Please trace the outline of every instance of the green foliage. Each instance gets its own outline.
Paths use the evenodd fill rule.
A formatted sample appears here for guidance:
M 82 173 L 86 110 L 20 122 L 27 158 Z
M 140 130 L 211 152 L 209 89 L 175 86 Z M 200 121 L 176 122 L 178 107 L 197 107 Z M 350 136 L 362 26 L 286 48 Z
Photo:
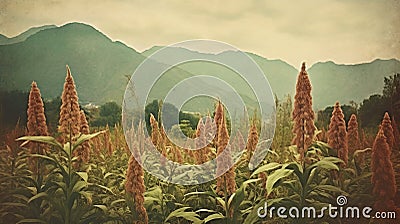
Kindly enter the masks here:
M 372 128 L 376 127 L 380 123 L 385 112 L 389 112 L 389 116 L 400 114 L 400 74 L 397 73 L 392 76 L 384 77 L 384 86 L 382 94 L 376 94 L 372 95 L 367 99 L 362 102 L 359 112 L 359 116 L 361 120 L 361 127 L 366 128 Z
M 169 223 L 173 224 L 204 223 L 216 224 L 223 223 L 261 223 L 256 210 L 266 202 L 271 206 L 297 207 L 312 206 L 317 209 L 328 204 L 335 204 L 336 195 L 347 195 L 351 204 L 368 204 L 372 199 L 368 196 L 371 189 L 368 159 L 361 165 L 354 159 L 349 162 L 347 167 L 339 166 L 342 162 L 328 145 L 322 142 L 314 142 L 307 151 L 305 163 L 301 164 L 295 159 L 298 155 L 295 146 L 289 145 L 292 138 L 291 106 L 290 95 L 281 102 L 277 100 L 277 127 L 273 144 L 261 166 L 250 172 L 242 159 L 236 168 L 237 191 L 229 196 L 221 197 L 215 193 L 215 181 L 193 186 L 183 186 L 164 183 L 146 172 L 144 177 L 146 188 L 144 204 L 149 217 L 149 223 Z M 74 140 L 62 145 L 54 138 L 49 136 L 31 136 L 19 138 L 19 140 L 45 143 L 51 146 L 51 150 L 45 155 L 28 155 L 25 142 L 20 146 L 8 146 L 0 151 L 0 220 L 5 223 L 132 223 L 136 218 L 134 199 L 125 193 L 124 183 L 129 155 L 119 125 L 111 133 L 111 140 L 115 150 L 107 150 L 105 145 L 99 144 L 100 149 L 91 155 L 90 162 L 77 171 L 72 166 L 76 160 L 72 152 L 82 143 L 100 134 L 76 136 Z M 201 174 L 197 172 L 183 173 L 175 167 L 162 167 L 154 160 L 151 169 L 162 169 L 167 177 L 180 178 L 184 176 L 199 178 L 203 175 L 214 175 L 213 173 Z M 198 115 L 180 112 L 180 126 L 189 137 L 193 134 L 198 121 Z M 114 103 L 108 103 L 98 109 L 90 112 L 94 119 L 104 116 L 107 121 L 114 120 L 108 116 L 120 115 L 120 108 Z M 146 107 L 146 114 L 152 113 L 158 118 L 160 105 L 166 107 L 166 117 L 178 110 L 155 100 Z M 40 175 L 34 175 L 27 167 L 26 162 L 29 157 L 38 159 L 44 170 Z M 46 113 L 55 115 L 48 120 L 50 124 L 55 120 L 59 99 L 46 103 L 47 107 Z M 274 223 L 307 222 L 313 220 L 288 220 L 275 217 L 269 221 Z M 384 102 L 385 97 L 378 95 L 371 105 Z M 356 107 L 344 106 L 345 114 Z M 357 155 L 368 151 L 368 149 L 356 150 Z M 261 181 L 260 174 L 266 174 L 265 183 Z M 327 108 L 323 113 L 330 114 Z
M 2 131 L 13 128 L 18 121 L 22 124 L 22 123 L 26 123 L 27 115 L 26 115 L 28 94 L 27 92 L 17 91 L 11 91 L 9 92 L 1 90 L 0 93 L 0 126 L 2 127 Z M 7 133 L 0 133 L 2 135 Z
M 55 132 L 57 131 L 57 127 L 59 120 L 59 116 L 61 104 L 61 99 L 62 98 L 58 97 L 51 100 L 48 100 L 44 102 L 44 106 L 46 117 L 46 121 L 50 130 L 50 131 Z
M 37 212 L 33 215 L 21 215 L 18 223 L 32 222 L 55 223 L 82 223 L 99 222 L 105 219 L 102 210 L 102 205 L 94 205 L 85 202 L 91 202 L 91 196 L 93 193 L 87 188 L 92 184 L 88 182 L 88 176 L 87 172 L 77 171 L 73 169 L 73 162 L 77 159 L 72 156 L 75 149 L 80 146 L 83 142 L 95 137 L 103 132 L 96 132 L 98 133 L 87 135 L 79 135 L 75 142 L 70 141 L 63 145 L 51 136 L 27 136 L 16 139 L 18 141 L 26 141 L 20 146 L 23 146 L 30 141 L 51 145 L 59 153 L 49 155 L 31 154 L 30 157 L 39 159 L 38 164 L 47 164 L 46 169 L 50 172 L 44 176 L 42 172 L 36 176 L 29 175 L 25 177 L 14 176 L 18 179 L 22 178 L 30 180 L 34 187 L 26 186 L 21 186 L 20 193 L 13 194 L 14 197 L 25 199 L 27 206 L 33 206 L 32 210 Z M 31 195 L 27 197 L 25 192 L 31 191 Z
M 273 143 L 271 148 L 276 149 L 280 149 L 290 145 L 293 138 L 292 127 L 293 129 L 293 122 L 291 118 L 292 108 L 292 104 L 291 97 L 290 95 L 286 95 L 283 101 L 279 101 L 279 100 L 276 95 L 276 123 L 274 139 Z
M 179 119 L 181 124 L 184 122 L 182 121 L 187 121 L 188 123 L 188 128 L 189 126 L 192 130 L 196 130 L 198 122 L 200 118 L 200 114 L 197 114 L 185 112 L 180 111 L 179 114 Z
M 175 117 L 178 113 L 178 110 L 174 105 L 166 103 L 166 104 L 162 103 L 162 101 L 153 100 L 152 102 L 145 106 L 145 119 L 147 127 L 150 127 L 150 114 L 153 114 L 155 118 L 159 123 L 161 126 L 161 122 L 159 116 L 160 115 L 162 116 L 162 121 L 164 125 L 164 128 L 168 130 L 172 128 L 173 125 L 177 125 L 174 123 L 174 119 L 171 118 Z
M 149 132 L 151 131 L 150 126 L 150 114 L 153 114 L 156 120 L 159 121 L 159 114 L 164 113 L 162 116 L 165 130 L 170 130 L 177 123 L 174 123 L 172 118 L 178 114 L 178 109 L 174 105 L 167 103 L 163 103 L 160 101 L 154 100 L 145 107 L 145 119 L 147 127 Z M 180 124 L 183 125 L 184 128 L 183 133 L 190 137 L 192 133 L 193 135 L 193 130 L 196 130 L 197 126 L 200 116 L 190 113 L 179 111 L 179 115 L 178 119 Z M 164 108 L 161 111 L 160 108 Z
M 115 102 L 108 102 L 100 106 L 99 112 L 99 116 L 94 119 L 90 124 L 93 126 L 102 127 L 108 125 L 112 127 L 121 122 L 121 118 L 122 110 L 121 106 L 119 105 Z

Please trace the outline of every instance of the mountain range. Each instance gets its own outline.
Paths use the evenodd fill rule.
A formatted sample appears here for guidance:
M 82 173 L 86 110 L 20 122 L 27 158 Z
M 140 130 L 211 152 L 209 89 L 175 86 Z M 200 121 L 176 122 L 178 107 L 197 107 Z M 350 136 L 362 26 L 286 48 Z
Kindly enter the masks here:
M 48 99 L 56 97 L 61 95 L 66 72 L 65 65 L 69 64 L 75 81 L 81 104 L 91 103 L 100 104 L 110 101 L 121 103 L 128 79 L 140 63 L 162 46 L 155 46 L 143 52 L 138 52 L 133 48 L 119 41 L 113 41 L 104 34 L 90 25 L 79 23 L 70 23 L 59 27 L 52 25 L 32 28 L 12 39 L 0 34 L 0 88 L 7 91 L 16 90 L 29 91 L 30 84 L 33 80 L 37 82 L 43 97 Z M 312 91 L 314 107 L 320 109 L 333 104 L 338 100 L 344 105 L 352 100 L 359 103 L 370 95 L 382 92 L 384 77 L 400 72 L 400 61 L 394 59 L 384 60 L 378 59 L 371 62 L 351 65 L 337 64 L 331 61 L 316 63 L 307 70 L 313 87 Z M 171 87 L 181 80 L 196 74 L 206 74 L 213 73 L 214 76 L 222 78 L 233 85 L 240 95 L 250 102 L 252 97 L 250 89 L 240 84 L 237 77 L 229 70 L 216 68 L 210 63 L 190 63 L 177 66 L 169 71 L 156 84 L 152 97 L 157 98 L 168 92 Z M 265 73 L 274 93 L 280 98 L 287 94 L 294 94 L 298 69 L 281 60 L 271 60 L 256 54 L 246 52 L 259 66 Z M 212 56 L 213 57 L 229 57 L 239 52 L 226 51 Z M 202 53 L 181 49 L 178 54 L 202 54 Z M 194 108 L 194 104 L 187 109 Z

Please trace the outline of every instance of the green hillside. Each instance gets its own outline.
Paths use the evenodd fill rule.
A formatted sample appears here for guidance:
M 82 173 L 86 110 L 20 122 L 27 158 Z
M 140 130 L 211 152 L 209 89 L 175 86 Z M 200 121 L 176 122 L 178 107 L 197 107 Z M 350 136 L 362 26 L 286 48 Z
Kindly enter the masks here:
M 23 42 L 7 45 L 0 46 L 0 67 L 2 68 L 0 72 L 0 84 L 2 89 L 10 90 L 17 89 L 27 91 L 32 80 L 37 81 L 45 98 L 52 98 L 60 95 L 62 90 L 66 72 L 65 65 L 69 65 L 75 80 L 81 103 L 95 102 L 93 103 L 102 103 L 113 100 L 121 102 L 123 92 L 127 82 L 126 76 L 130 76 L 135 67 L 145 58 L 139 53 L 120 42 L 114 42 L 97 30 L 88 25 L 77 23 L 72 23 L 62 27 L 43 30 L 31 36 Z
M 0 45 L 3 45 L 16 43 L 24 41 L 30 36 L 35 34 L 40 31 L 47 29 L 54 28 L 58 27 L 54 25 L 45 25 L 43 26 L 37 27 L 33 27 L 22 33 L 14 37 L 10 38 L 7 37 L 3 35 L 0 35 Z
M 142 61 L 161 47 L 157 46 L 140 53 L 120 42 L 115 42 L 91 26 L 79 23 L 71 23 L 60 27 L 52 26 L 45 26 L 31 29 L 14 38 L 0 37 L 0 89 L 5 90 L 17 90 L 28 91 L 32 80 L 37 81 L 44 98 L 53 98 L 61 94 L 66 71 L 64 65 L 69 64 L 77 86 L 81 104 L 89 103 L 102 104 L 108 101 L 114 101 L 121 103 L 128 79 Z M 372 94 L 381 92 L 383 87 L 383 77 L 391 75 L 395 72 L 400 72 L 400 63 L 397 59 L 390 60 L 378 60 L 368 63 L 353 65 L 338 65 L 332 62 L 317 63 L 308 69 L 313 86 L 314 106 L 318 108 L 324 108 L 338 100 L 342 103 L 347 103 L 351 100 L 358 102 Z M 180 81 L 193 75 L 210 75 L 223 79 L 235 88 L 249 105 L 255 105 L 255 99 L 250 87 L 234 72 L 226 68 L 207 62 L 192 62 L 183 64 L 169 71 L 157 82 L 150 94 L 150 99 L 161 98 L 175 85 Z M 255 54 L 247 53 L 260 67 L 267 77 L 274 93 L 280 98 L 285 94 L 289 93 L 293 96 L 298 69 L 281 60 L 270 60 Z M 189 110 L 201 108 L 202 112 L 212 107 L 212 100 L 205 98 L 196 101 L 192 101 L 185 105 L 184 110 Z M 239 52 L 227 51 L 216 55 L 212 54 L 207 55 L 210 59 L 217 58 L 230 58 Z M 198 83 L 190 88 L 207 85 L 210 90 L 219 90 L 218 86 L 213 83 Z M 180 49 L 175 53 L 182 56 L 201 54 L 185 49 Z M 18 42 L 6 42 L 12 39 Z M 239 66 L 244 66 L 239 60 Z
M 400 72 L 400 62 L 394 59 L 388 60 L 378 60 L 380 59 L 372 61 L 374 62 L 352 65 L 339 65 L 332 62 L 324 62 L 315 64 L 308 70 L 313 87 L 312 93 L 315 107 L 319 108 L 323 108 L 329 105 L 334 105 L 338 99 L 342 104 L 347 103 L 352 100 L 359 103 L 370 95 L 381 93 L 384 85 L 384 77 L 392 75 Z

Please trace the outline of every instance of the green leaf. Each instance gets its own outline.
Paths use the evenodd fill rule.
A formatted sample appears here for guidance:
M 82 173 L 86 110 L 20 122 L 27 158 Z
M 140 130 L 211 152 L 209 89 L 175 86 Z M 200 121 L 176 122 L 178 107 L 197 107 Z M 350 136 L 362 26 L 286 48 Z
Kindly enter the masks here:
M 318 169 L 313 169 L 310 174 L 307 178 L 307 182 L 306 186 L 310 186 L 317 170 Z
M 309 173 L 310 173 L 312 169 L 316 168 L 320 168 L 328 170 L 339 170 L 339 167 L 334 163 L 342 163 L 343 161 L 338 158 L 334 157 L 325 157 L 325 158 L 319 161 L 312 164 L 306 168 L 306 172 Z
M 27 207 L 27 205 L 23 203 L 11 202 L 3 202 L 5 203 L 0 203 L 1 206 L 2 204 L 2 208 L 4 206 L 21 207 Z
M 115 200 L 111 202 L 110 206 L 114 206 L 119 203 L 125 202 L 125 199 L 117 199 L 119 200 Z
M 191 192 L 184 195 L 185 198 L 189 196 L 198 195 L 205 195 L 210 196 L 214 198 L 214 197 L 218 197 L 217 196 L 213 191 L 208 191 L 206 192 Z
M 52 145 L 57 147 L 60 149 L 62 149 L 62 145 L 54 138 L 50 136 L 24 136 L 17 139 L 15 140 L 18 141 L 26 141 L 20 146 L 22 147 L 28 143 L 30 141 L 44 143 Z
M 270 163 L 269 163 L 258 168 L 251 174 L 251 178 L 252 177 L 262 172 L 268 172 L 275 169 L 280 168 L 282 165 L 278 163 L 274 162 Z
M 226 209 L 226 205 L 224 199 L 223 199 L 220 197 L 219 197 L 214 198 L 218 201 L 223 208 L 225 211 Z
M 38 219 L 24 219 L 18 222 L 17 223 L 17 224 L 28 223 L 46 223 L 48 222 Z
M 47 197 L 49 195 L 45 192 L 41 192 L 37 194 L 32 197 L 28 200 L 28 204 L 29 203 L 35 200 L 43 197 Z
M 85 197 L 88 203 L 91 202 L 92 202 L 92 194 L 86 191 L 82 191 L 78 193 Z
M 107 210 L 107 206 L 106 205 L 102 205 L 98 204 L 99 205 L 92 205 L 95 207 L 100 209 L 104 212 L 108 211 Z
M 243 185 L 233 194 L 232 194 L 228 202 L 228 210 L 233 209 L 234 212 L 238 210 L 240 205 L 244 199 L 245 198 L 244 185 Z
M 299 178 L 300 181 L 303 175 L 303 169 L 301 165 L 297 162 L 291 162 L 293 163 L 286 164 L 281 168 L 284 168 L 289 169 L 294 171 L 295 175 Z
M 144 193 L 145 196 L 150 197 L 161 199 L 162 197 L 162 191 L 160 187 L 161 186 L 157 186 L 152 189 L 150 189 Z
M 107 131 L 101 131 L 91 134 L 81 134 L 73 145 L 72 151 L 73 151 L 80 145 L 84 142 L 93 138 L 97 136 L 106 132 Z
M 167 217 L 164 222 L 166 222 L 171 219 L 174 218 L 183 218 L 189 221 L 196 222 L 201 222 L 201 221 L 198 214 L 194 212 L 191 212 L 185 211 L 191 207 L 182 207 L 170 213 Z
M 276 186 L 275 185 L 278 181 L 292 174 L 293 172 L 293 170 L 289 170 L 287 169 L 281 168 L 272 173 L 272 174 L 268 176 L 266 186 L 267 194 L 270 194 Z
M 76 174 L 80 176 L 86 183 L 88 179 L 88 174 L 85 172 L 76 172 Z
M 53 163 L 57 165 L 58 163 L 55 159 L 45 155 L 37 154 L 32 154 L 30 155 L 29 156 L 29 157 L 38 158 L 44 159 Z
M 318 190 L 320 190 L 325 191 L 341 193 L 343 195 L 348 196 L 348 193 L 337 187 L 332 185 L 318 185 L 313 189 Z
M 69 157 L 71 156 L 71 152 L 72 150 L 70 144 L 70 142 L 66 142 L 62 148 L 64 153 L 67 153 L 65 154 Z
M 84 188 L 87 186 L 87 182 L 83 181 L 77 181 L 74 186 L 72 190 L 72 192 L 76 192 L 78 193 Z
M 258 215 L 258 211 L 257 213 L 258 208 L 266 206 L 265 205 L 265 199 L 263 199 L 256 205 L 255 205 L 249 214 L 246 218 L 243 223 L 249 224 L 260 223 L 260 217 Z
M 250 179 L 243 182 L 242 185 L 245 189 L 246 188 L 248 184 L 255 182 L 257 182 L 261 180 L 262 179 L 258 178 L 256 179 Z
M 221 219 L 225 218 L 225 216 L 219 213 L 215 213 L 217 214 L 212 214 L 208 216 L 203 220 L 204 222 L 205 223 L 206 223 L 213 220 Z
M 106 191 L 107 191 L 113 195 L 115 195 L 115 193 L 109 188 L 105 186 L 98 184 L 88 183 L 88 186 L 97 187 Z
M 216 211 L 208 209 L 200 209 L 195 212 L 197 213 L 205 212 L 212 213 L 216 213 Z
M 350 181 L 349 185 L 354 184 L 355 184 L 359 181 L 366 178 L 370 178 L 370 177 L 372 174 L 372 172 L 367 172 L 369 173 L 366 173 L 355 178 L 351 180 L 351 183 Z
M 109 172 L 104 175 L 104 179 L 105 179 L 110 176 L 115 175 L 114 173 Z

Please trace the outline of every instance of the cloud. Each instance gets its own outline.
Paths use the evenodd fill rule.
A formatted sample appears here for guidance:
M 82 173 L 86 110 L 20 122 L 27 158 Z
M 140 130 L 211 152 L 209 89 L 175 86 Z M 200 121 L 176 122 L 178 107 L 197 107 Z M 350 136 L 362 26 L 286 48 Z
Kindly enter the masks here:
M 224 1 L 212 0 L 207 2 L 190 0 L 186 1 L 173 0 L 169 1 L 156 0 L 151 2 L 142 0 L 132 1 L 125 0 L 113 1 L 102 1 L 88 0 L 83 3 L 77 0 L 65 1 L 25 1 L 21 0 L 13 1 L 7 0 L 0 3 L 0 33 L 13 36 L 24 31 L 30 27 L 48 24 L 60 25 L 73 21 L 84 22 L 94 26 L 114 40 L 120 40 L 140 51 L 149 48 L 154 45 L 165 45 L 188 39 L 196 39 L 201 38 L 214 39 L 232 44 L 243 50 L 257 53 L 268 58 L 280 58 L 297 67 L 305 59 L 309 64 L 318 61 L 333 60 L 339 63 L 354 63 L 370 61 L 376 58 L 400 58 L 400 13 L 400 1 L 392 0 L 385 1 L 337 0 L 330 1 L 324 0 L 294 1 L 285 0 L 277 1 Z

